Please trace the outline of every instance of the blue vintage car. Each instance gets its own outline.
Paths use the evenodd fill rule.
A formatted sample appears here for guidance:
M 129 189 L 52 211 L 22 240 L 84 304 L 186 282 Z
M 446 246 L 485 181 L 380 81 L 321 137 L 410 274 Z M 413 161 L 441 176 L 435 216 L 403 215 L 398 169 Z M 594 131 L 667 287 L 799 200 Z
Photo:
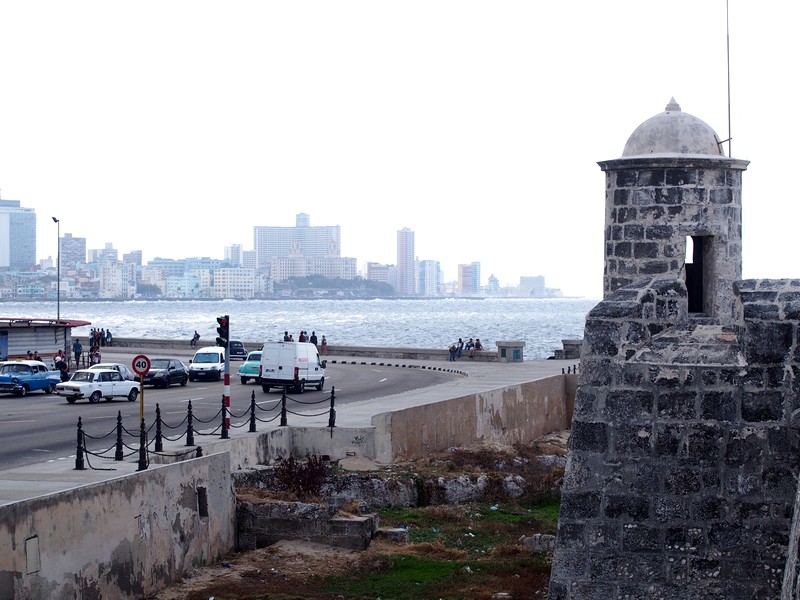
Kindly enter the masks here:
M 40 390 L 49 395 L 54 392 L 57 384 L 61 381 L 60 372 L 48 370 L 47 366 L 40 361 L 28 360 L 19 360 L 0 363 L 0 393 L 12 393 L 22 397 L 33 391 Z

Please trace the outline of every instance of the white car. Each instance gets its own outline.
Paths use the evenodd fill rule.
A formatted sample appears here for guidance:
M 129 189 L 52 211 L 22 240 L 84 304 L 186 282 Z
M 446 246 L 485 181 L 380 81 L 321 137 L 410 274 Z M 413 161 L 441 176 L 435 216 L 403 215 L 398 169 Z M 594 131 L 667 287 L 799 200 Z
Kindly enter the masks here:
M 65 397 L 68 403 L 73 403 L 80 398 L 87 398 L 90 403 L 98 403 L 102 397 L 108 400 L 117 397 L 124 397 L 131 401 L 137 400 L 139 392 L 138 383 L 124 380 L 119 371 L 112 369 L 86 369 L 74 372 L 70 380 L 56 385 L 56 391 L 57 395 Z
M 119 371 L 123 378 L 124 379 L 130 381 L 135 381 L 137 378 L 130 370 L 126 365 L 118 363 L 98 363 L 87 368 L 91 370 L 100 369 L 111 369 Z

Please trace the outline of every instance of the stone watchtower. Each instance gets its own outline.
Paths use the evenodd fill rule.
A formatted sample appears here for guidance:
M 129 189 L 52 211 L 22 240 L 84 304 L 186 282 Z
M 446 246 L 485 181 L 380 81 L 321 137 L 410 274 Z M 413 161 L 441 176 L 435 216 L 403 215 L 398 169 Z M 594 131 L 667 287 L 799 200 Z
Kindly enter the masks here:
M 682 111 L 673 98 L 664 111 L 641 124 L 629 138 L 621 158 L 598 163 L 606 173 L 606 187 L 604 297 L 630 282 L 655 276 L 668 276 L 685 280 L 687 288 L 689 312 L 731 321 L 732 283 L 741 278 L 741 218 L 742 174 L 749 162 L 724 157 L 719 139 L 711 127 L 699 119 Z
M 642 123 L 629 138 L 621 158 L 599 163 L 607 175 L 606 196 L 604 299 L 587 315 L 549 594 L 550 600 L 776 598 L 800 580 L 800 553 L 790 529 L 800 467 L 800 445 L 792 415 L 800 415 L 800 280 L 741 280 L 742 173 L 749 163 L 723 156 L 716 133 L 704 122 L 681 111 L 673 99 L 664 112 Z

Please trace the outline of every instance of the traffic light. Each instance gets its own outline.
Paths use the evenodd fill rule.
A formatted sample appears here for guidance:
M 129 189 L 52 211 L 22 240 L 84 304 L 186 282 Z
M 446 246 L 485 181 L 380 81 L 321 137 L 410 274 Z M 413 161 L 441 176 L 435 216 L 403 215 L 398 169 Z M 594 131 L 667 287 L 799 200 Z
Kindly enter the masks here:
M 224 315 L 216 318 L 218 325 L 217 330 L 218 336 L 216 339 L 216 344 L 226 349 L 228 348 L 230 336 L 229 331 L 229 326 L 230 324 L 228 315 Z

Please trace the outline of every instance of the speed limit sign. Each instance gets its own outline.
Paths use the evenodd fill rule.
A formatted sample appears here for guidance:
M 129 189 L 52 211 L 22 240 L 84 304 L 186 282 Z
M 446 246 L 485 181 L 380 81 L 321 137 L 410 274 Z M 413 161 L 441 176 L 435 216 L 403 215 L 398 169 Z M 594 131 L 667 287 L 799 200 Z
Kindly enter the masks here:
M 132 362 L 132 369 L 136 374 L 141 376 L 146 374 L 150 370 L 151 364 L 150 359 L 145 355 L 137 355 Z

